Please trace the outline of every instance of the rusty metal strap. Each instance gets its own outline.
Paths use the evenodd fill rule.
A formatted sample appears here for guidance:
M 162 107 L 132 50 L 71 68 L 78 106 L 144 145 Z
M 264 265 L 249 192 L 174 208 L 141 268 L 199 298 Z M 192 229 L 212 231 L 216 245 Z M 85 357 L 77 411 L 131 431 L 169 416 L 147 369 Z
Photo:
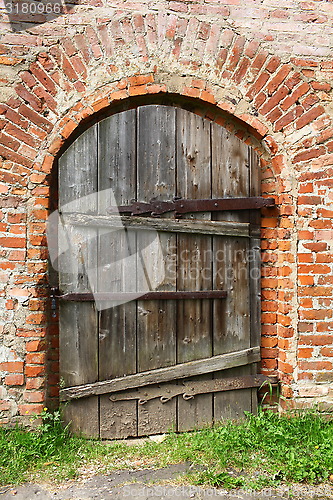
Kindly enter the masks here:
M 229 378 L 200 381 L 184 381 L 178 385 L 174 384 L 163 384 L 146 387 L 129 391 L 124 391 L 112 394 L 109 399 L 112 401 L 138 400 L 138 404 L 142 405 L 153 399 L 159 398 L 162 403 L 166 403 L 176 396 L 182 396 L 184 400 L 193 399 L 196 395 L 234 390 L 248 388 L 260 387 L 265 385 L 277 383 L 277 377 L 269 377 L 262 375 L 249 375 L 244 376 Z
M 275 205 L 275 201 L 273 198 L 253 197 L 243 197 L 241 198 L 200 199 L 175 199 L 168 201 L 151 200 L 149 203 L 145 202 L 134 202 L 130 205 L 113 207 L 109 207 L 108 212 L 135 215 L 151 213 L 152 216 L 158 216 L 165 213 L 173 211 L 177 214 L 182 214 L 195 212 L 241 210 L 258 209 L 265 207 L 271 207 Z
M 140 292 L 126 292 L 104 293 L 71 293 L 59 295 L 57 297 L 62 300 L 69 301 L 92 301 L 97 300 L 101 301 L 106 300 L 106 301 L 115 300 L 124 300 L 128 301 L 135 300 L 170 300 L 168 299 L 176 300 L 199 299 L 222 299 L 227 297 L 227 292 L 222 290 L 205 290 L 201 291 L 153 291 L 140 294 Z

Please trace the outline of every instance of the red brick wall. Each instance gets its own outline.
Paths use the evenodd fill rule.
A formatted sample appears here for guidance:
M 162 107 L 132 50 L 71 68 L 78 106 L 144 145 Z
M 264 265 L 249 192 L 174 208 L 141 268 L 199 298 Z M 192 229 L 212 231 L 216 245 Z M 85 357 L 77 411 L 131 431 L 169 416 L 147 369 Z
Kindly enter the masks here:
M 263 194 L 276 197 L 277 208 L 263 210 L 262 227 L 263 268 L 262 291 L 262 371 L 268 374 L 278 373 L 283 387 L 283 394 L 299 406 L 319 402 L 324 409 L 332 404 L 332 329 L 333 193 L 331 189 L 333 168 L 332 82 L 333 59 L 330 47 L 333 3 L 324 1 L 303 2 L 291 1 L 202 0 L 165 2 L 84 2 L 65 16 L 13 33 L 3 6 L 0 45 L 0 321 L 2 344 L 0 348 L 0 421 L 7 422 L 41 410 L 46 400 L 46 390 L 51 398 L 57 397 L 57 328 L 49 313 L 45 228 L 50 201 L 51 172 L 55 157 L 70 135 L 86 120 L 117 102 L 132 96 L 172 93 L 199 99 L 223 111 L 220 122 L 256 149 L 261 156 Z

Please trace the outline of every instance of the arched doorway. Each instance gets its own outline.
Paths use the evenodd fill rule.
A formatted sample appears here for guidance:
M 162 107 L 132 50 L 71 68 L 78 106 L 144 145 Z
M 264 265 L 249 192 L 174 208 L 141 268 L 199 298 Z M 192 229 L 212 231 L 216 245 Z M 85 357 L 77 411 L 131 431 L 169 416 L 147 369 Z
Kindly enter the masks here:
M 226 418 L 238 418 L 245 411 L 256 411 L 257 389 L 263 379 L 257 375 L 260 338 L 260 215 L 256 209 L 270 202 L 260 198 L 258 158 L 251 148 L 218 124 L 180 107 L 155 104 L 144 105 L 114 114 L 94 124 L 75 140 L 59 159 L 59 212 L 63 227 L 60 238 L 67 249 L 59 259 L 60 317 L 60 370 L 62 399 L 69 401 L 65 413 L 74 430 L 89 436 L 112 438 L 153 434 L 173 429 L 182 431 Z

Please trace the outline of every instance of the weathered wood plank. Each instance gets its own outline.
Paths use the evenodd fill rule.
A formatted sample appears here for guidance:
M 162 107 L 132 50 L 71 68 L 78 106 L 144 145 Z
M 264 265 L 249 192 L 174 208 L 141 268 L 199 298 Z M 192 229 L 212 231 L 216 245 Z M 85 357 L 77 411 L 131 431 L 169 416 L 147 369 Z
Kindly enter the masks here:
M 162 201 L 172 199 L 175 194 L 175 108 L 162 106 L 143 106 L 138 108 L 137 178 L 137 189 L 138 201 L 146 202 L 155 197 Z M 137 329 L 138 341 L 137 364 L 139 372 L 176 364 L 176 312 L 174 300 L 137 301 Z M 138 290 L 146 290 L 157 289 L 161 291 L 176 290 L 176 276 L 172 268 L 175 243 L 175 236 L 169 233 L 155 234 L 150 231 L 141 231 L 137 233 L 138 245 L 138 263 L 137 284 Z M 139 406 L 138 411 L 138 435 L 153 434 L 168 431 L 176 422 L 176 403 L 172 400 L 166 407 L 159 401 L 151 401 L 145 407 Z M 166 219 L 172 214 L 165 214 Z
M 61 389 L 60 393 L 62 401 L 91 396 L 95 394 L 103 394 L 115 392 L 132 388 L 140 387 L 151 384 L 165 382 L 209 373 L 250 364 L 260 360 L 260 347 L 255 347 L 240 351 L 178 364 L 174 366 L 156 369 L 110 380 L 68 388 Z
M 210 159 L 211 155 L 210 142 L 210 122 L 186 110 L 177 109 L 177 196 L 190 199 L 204 199 L 211 198 L 211 176 Z M 185 301 L 178 304 L 177 361 L 181 363 L 207 357 L 212 354 L 211 324 L 212 306 L 208 300 Z M 202 235 L 178 235 L 178 266 L 177 289 L 182 290 L 205 290 L 212 288 L 211 262 L 211 237 Z M 194 400 L 186 401 L 178 397 L 178 430 L 183 431 L 193 429 L 203 424 L 212 422 L 212 394 L 198 396 Z M 210 213 L 185 214 L 187 218 L 206 220 L 210 218 Z M 199 379 L 204 380 L 206 376 Z
M 250 254 L 249 263 L 250 308 L 250 346 L 260 345 L 261 341 L 261 243 L 260 238 L 255 231 L 261 224 L 261 215 L 260 211 L 250 212 L 251 238 L 249 242 L 249 250 Z M 250 196 L 258 196 L 261 192 L 260 180 L 261 181 L 259 157 L 252 148 L 249 148 L 250 186 Z M 257 391 L 252 390 L 252 412 L 257 413 L 258 397 Z M 251 370 L 253 374 L 258 373 L 259 367 L 255 363 Z
M 94 304 L 90 303 L 60 303 L 60 373 L 61 383 L 67 386 L 90 383 L 98 380 L 97 337 L 97 316 Z M 72 203 L 72 209 L 92 214 L 97 214 L 97 134 L 95 125 L 81 135 L 64 154 L 59 161 L 59 205 L 60 211 L 67 203 Z M 68 240 L 72 243 L 70 250 L 59 259 L 59 285 L 64 292 L 85 292 L 90 291 L 89 283 L 85 269 L 89 267 L 96 268 L 96 249 L 93 242 L 97 232 L 94 228 L 77 228 L 69 228 Z M 72 402 L 64 408 L 64 418 L 66 422 L 71 422 L 71 431 L 90 437 L 97 437 L 99 432 L 98 411 L 98 397 L 91 397 L 87 402 L 86 407 L 79 402 Z M 88 409 L 90 414 L 89 420 L 86 417 Z M 83 197 L 96 194 L 87 199 Z
M 99 190 L 101 191 L 98 216 L 91 219 L 105 218 L 109 206 L 114 203 L 110 195 L 104 196 L 110 188 L 117 204 L 127 203 L 136 198 L 136 110 L 130 110 L 112 116 L 100 122 L 98 126 L 99 138 Z M 127 298 L 109 299 L 104 305 L 105 309 L 100 311 L 99 326 L 99 381 L 130 375 L 136 373 L 136 302 L 122 303 Z M 99 292 L 127 293 L 136 291 L 136 268 L 134 256 L 136 252 L 136 233 L 133 231 L 129 233 L 120 226 L 120 231 L 103 233 L 103 225 L 99 235 L 99 262 L 103 265 L 99 272 Z M 100 437 L 105 439 L 124 438 L 137 435 L 137 405 L 135 401 L 128 401 L 115 404 L 102 394 L 100 398 Z
M 213 304 L 214 314 L 214 331 L 213 338 L 215 355 L 229 352 L 250 347 L 250 302 L 249 293 L 248 240 L 235 238 L 226 239 L 218 238 L 213 238 L 214 268 L 214 288 L 218 289 L 227 287 L 230 292 L 226 301 Z M 216 124 L 212 124 L 212 195 L 226 197 L 249 197 L 249 181 L 248 146 L 226 130 Z M 244 390 L 236 393 L 216 394 L 214 398 L 214 417 L 216 421 L 228 417 L 241 415 L 244 410 L 251 411 L 251 390 Z M 248 221 L 249 212 L 238 212 L 213 214 L 214 219 L 233 221 L 238 223 Z M 214 378 L 223 378 L 227 376 L 245 375 L 251 373 L 250 368 L 231 370 L 228 375 L 224 372 L 214 374 Z
M 66 223 L 76 226 L 95 227 L 106 227 L 123 229 L 121 227 L 131 228 L 138 230 L 147 230 L 169 232 L 190 233 L 210 235 L 248 237 L 250 236 L 249 230 L 250 226 L 249 223 L 242 223 L 223 221 L 222 222 L 205 220 L 198 220 L 159 218 L 152 218 L 129 216 L 119 216 L 115 215 L 103 216 L 91 216 L 83 214 L 62 214 Z
M 129 205 L 122 205 L 120 206 L 115 204 L 109 207 L 108 212 L 111 214 L 121 214 L 138 215 L 151 214 L 151 216 L 159 216 L 168 212 L 174 212 L 176 216 L 189 213 L 198 212 L 230 211 L 237 210 L 259 209 L 265 206 L 274 206 L 275 202 L 274 198 L 255 197 L 243 197 L 223 198 L 187 199 L 177 197 L 171 200 L 163 201 L 153 199 L 148 202 L 134 202 Z

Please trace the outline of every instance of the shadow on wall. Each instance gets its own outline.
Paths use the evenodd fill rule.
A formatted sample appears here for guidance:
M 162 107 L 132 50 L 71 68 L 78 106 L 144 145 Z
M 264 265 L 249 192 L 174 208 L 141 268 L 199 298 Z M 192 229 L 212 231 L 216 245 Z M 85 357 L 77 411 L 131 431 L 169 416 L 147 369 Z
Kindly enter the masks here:
M 5 0 L 5 4 L 6 12 L 8 16 L 12 32 L 17 32 L 24 31 L 30 28 L 49 22 L 58 17 L 65 14 L 69 14 L 74 7 L 80 4 L 80 0 L 72 0 L 68 1 L 64 0 Z

